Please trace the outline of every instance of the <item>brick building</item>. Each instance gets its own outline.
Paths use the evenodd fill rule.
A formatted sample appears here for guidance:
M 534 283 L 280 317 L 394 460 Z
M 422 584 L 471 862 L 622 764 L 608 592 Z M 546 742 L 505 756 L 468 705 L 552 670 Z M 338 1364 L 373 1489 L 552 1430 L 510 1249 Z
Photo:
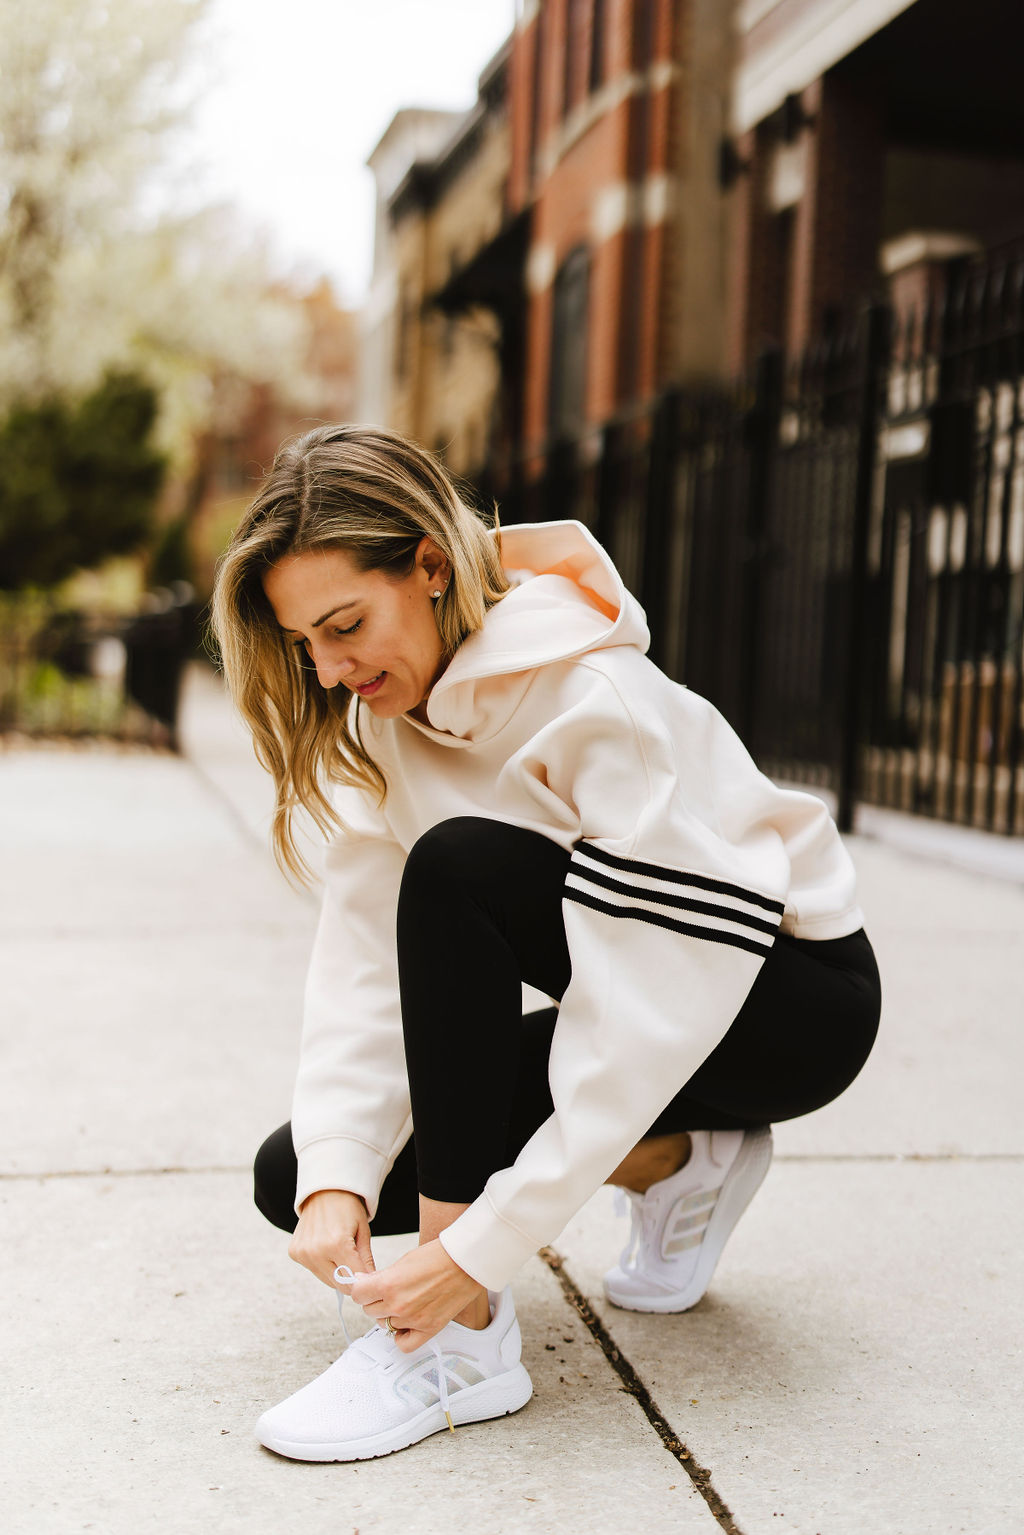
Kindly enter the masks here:
M 724 358 L 724 206 L 717 182 L 717 150 L 726 118 L 730 54 L 729 0 L 528 0 L 519 14 L 511 61 L 512 156 L 509 189 L 509 214 L 529 210 L 523 440 L 528 479 L 539 470 L 553 442 L 584 437 L 607 420 L 653 398 L 669 382 L 720 374 Z
M 430 163 L 462 120 L 462 113 L 416 108 L 403 108 L 395 116 L 366 161 L 376 182 L 376 201 L 373 266 L 369 292 L 360 314 L 357 413 L 361 420 L 391 425 L 399 333 L 411 299 L 408 284 L 402 292 L 402 279 L 389 211 L 391 199 L 414 163 Z
M 586 443 L 608 420 L 652 399 L 670 381 L 720 375 L 724 361 L 724 203 L 717 180 L 717 152 L 727 119 L 730 0 L 526 0 L 511 38 L 481 76 L 479 101 L 465 119 L 414 111 L 400 113 L 369 159 L 378 181 L 378 221 L 374 284 L 363 325 L 362 411 L 447 451 L 450 462 L 496 488 L 536 478 L 557 443 Z
M 792 356 L 869 293 L 888 293 L 904 311 L 942 293 L 948 263 L 1024 229 L 1024 142 L 1012 45 L 1024 32 L 1019 0 L 974 0 L 967 29 L 960 0 L 520 0 L 514 33 L 481 77 L 479 101 L 469 114 L 401 111 L 369 159 L 379 184 L 375 280 L 364 319 L 360 414 L 383 420 L 447 452 L 452 466 L 513 498 L 559 460 L 573 473 L 595 459 L 604 427 L 632 419 L 640 437 L 647 409 L 671 386 L 725 379 L 748 368 L 766 344 L 780 345 Z
M 361 414 L 383 422 L 440 452 L 456 474 L 480 475 L 494 437 L 503 370 L 502 330 L 490 293 L 477 294 L 465 280 L 479 252 L 492 246 L 504 221 L 509 152 L 507 113 L 508 47 L 497 53 L 480 76 L 478 100 L 468 114 L 405 110 L 398 114 L 369 158 L 378 186 L 378 215 L 373 286 L 363 325 L 361 373 Z
M 1024 233 L 1024 125 L 1016 76 L 1024 17 L 1017 0 L 907 0 L 741 0 L 735 12 L 736 52 L 729 139 L 723 159 L 732 188 L 728 358 L 732 369 L 746 367 L 766 342 L 781 343 L 792 356 L 852 303 L 897 277 L 893 293 L 900 307 L 941 291 L 941 270 L 949 260 Z

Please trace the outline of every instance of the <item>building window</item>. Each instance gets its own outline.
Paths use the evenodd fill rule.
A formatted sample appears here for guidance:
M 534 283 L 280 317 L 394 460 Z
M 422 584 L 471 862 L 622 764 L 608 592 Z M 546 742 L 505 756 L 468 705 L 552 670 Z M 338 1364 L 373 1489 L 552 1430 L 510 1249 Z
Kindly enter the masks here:
M 655 46 L 656 0 L 635 0 L 633 15 L 633 25 L 631 45 L 632 67 L 636 72 L 642 72 L 649 68 L 654 58 Z
M 582 95 L 582 67 L 585 61 L 586 24 L 589 0 L 565 0 L 565 26 L 562 117 L 567 116 Z
M 549 432 L 554 439 L 579 435 L 585 425 L 587 336 L 588 326 L 590 256 L 585 247 L 573 249 L 559 270 L 554 281 L 551 358 L 549 392 Z
M 606 10 L 605 0 L 593 0 L 589 54 L 588 89 L 592 92 L 598 89 L 604 81 L 605 30 Z
M 534 25 L 531 67 L 531 89 L 529 131 L 529 161 L 531 180 L 535 173 L 542 126 L 542 93 L 544 80 L 543 69 L 543 49 L 548 30 L 545 19 L 548 14 L 543 8 L 539 11 Z

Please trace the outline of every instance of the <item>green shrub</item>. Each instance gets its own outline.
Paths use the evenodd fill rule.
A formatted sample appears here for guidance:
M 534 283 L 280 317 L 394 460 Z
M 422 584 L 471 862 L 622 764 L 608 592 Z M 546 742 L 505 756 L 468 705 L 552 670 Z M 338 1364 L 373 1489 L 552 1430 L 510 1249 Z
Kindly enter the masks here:
M 155 507 L 166 465 L 150 443 L 158 401 L 153 388 L 132 374 L 110 374 L 97 389 L 77 403 L 56 399 L 14 407 L 0 427 L 0 589 L 11 591 L 30 586 L 51 587 L 78 569 L 93 567 L 110 556 L 127 553 L 142 544 L 152 532 Z

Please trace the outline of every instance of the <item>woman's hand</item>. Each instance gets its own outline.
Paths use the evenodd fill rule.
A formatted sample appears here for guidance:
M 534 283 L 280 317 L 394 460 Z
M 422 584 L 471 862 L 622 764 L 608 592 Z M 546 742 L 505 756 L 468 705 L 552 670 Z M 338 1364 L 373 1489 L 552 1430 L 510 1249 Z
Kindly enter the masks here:
M 427 1341 L 482 1295 L 486 1300 L 486 1291 L 451 1259 L 438 1240 L 433 1240 L 411 1251 L 386 1268 L 372 1275 L 358 1275 L 346 1288 L 367 1315 L 378 1321 L 390 1316 L 397 1335 L 396 1343 L 403 1352 L 410 1353 Z
M 369 1221 L 365 1205 L 361 1197 L 347 1191 L 325 1190 L 313 1193 L 302 1204 L 297 1225 L 289 1244 L 289 1257 L 307 1268 L 320 1280 L 333 1289 L 337 1289 L 333 1276 L 336 1266 L 344 1264 L 356 1272 L 373 1271 L 374 1265 L 371 1249 Z

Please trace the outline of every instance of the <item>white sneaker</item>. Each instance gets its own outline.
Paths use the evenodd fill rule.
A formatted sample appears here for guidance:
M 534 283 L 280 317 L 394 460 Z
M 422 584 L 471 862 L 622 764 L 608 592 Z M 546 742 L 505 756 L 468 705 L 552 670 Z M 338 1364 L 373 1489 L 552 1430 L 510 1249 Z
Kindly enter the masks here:
M 510 1413 L 524 1406 L 532 1394 L 532 1382 L 521 1360 L 521 1337 L 510 1288 L 490 1296 L 492 1319 L 486 1330 L 473 1330 L 454 1322 L 410 1355 L 400 1351 L 393 1337 L 378 1324 L 355 1342 L 323 1374 L 262 1416 L 256 1427 L 257 1440 L 278 1454 L 303 1461 L 347 1461 L 385 1455 L 458 1423 L 476 1422 Z
M 620 1190 L 631 1206 L 631 1234 L 617 1265 L 604 1275 L 606 1298 L 621 1308 L 649 1312 L 677 1312 L 691 1309 L 706 1292 L 727 1239 L 765 1177 L 773 1154 L 770 1126 L 749 1130 L 691 1132 L 692 1153 L 685 1166 L 672 1176 L 654 1184 L 642 1195 L 627 1189 Z

